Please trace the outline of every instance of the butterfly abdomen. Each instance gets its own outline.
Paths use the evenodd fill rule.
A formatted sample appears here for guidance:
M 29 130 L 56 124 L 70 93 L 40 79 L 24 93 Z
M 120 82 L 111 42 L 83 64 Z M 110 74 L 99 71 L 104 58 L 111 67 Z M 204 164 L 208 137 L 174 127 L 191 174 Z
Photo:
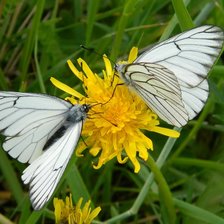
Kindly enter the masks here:
M 67 129 L 68 128 L 64 125 L 58 129 L 49 139 L 44 146 L 43 151 L 45 151 L 52 145 L 54 145 L 52 144 L 58 140 L 58 139 L 62 137 Z
M 68 115 L 62 126 L 54 133 L 46 143 L 43 149 L 43 150 L 47 150 L 51 145 L 64 135 L 64 134 L 68 128 L 78 122 L 85 120 L 85 119 L 90 108 L 90 106 L 85 104 L 81 105 L 75 105 L 70 108 Z

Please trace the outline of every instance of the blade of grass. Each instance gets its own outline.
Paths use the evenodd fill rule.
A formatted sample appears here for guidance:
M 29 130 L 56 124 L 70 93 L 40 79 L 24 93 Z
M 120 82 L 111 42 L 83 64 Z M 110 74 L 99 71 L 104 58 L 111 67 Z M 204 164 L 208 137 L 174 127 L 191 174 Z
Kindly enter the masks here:
M 224 164 L 219 162 L 213 161 L 211 161 L 199 159 L 184 158 L 178 157 L 180 158 L 177 158 L 173 160 L 173 164 L 179 165 L 183 166 L 181 165 L 188 166 L 194 166 L 210 169 L 221 171 L 223 171 L 224 169 Z
M 35 224 L 39 222 L 37 222 L 43 214 L 44 213 L 44 209 L 43 209 L 39 211 L 33 211 L 26 221 L 25 224 Z
M 195 25 L 197 26 L 201 25 L 202 22 L 205 21 L 210 14 L 211 12 L 215 7 L 215 2 L 211 1 L 213 2 L 208 2 L 203 8 L 194 20 Z
M 40 68 L 37 56 L 38 50 L 37 51 L 38 47 L 38 36 L 36 36 L 35 40 L 34 55 L 35 63 L 37 71 L 36 73 L 40 88 L 42 93 L 46 93 L 46 89 L 44 84 L 43 77 L 41 72 L 41 68 Z
M 3 44 L 4 42 L 2 41 L 4 36 L 6 35 L 7 29 L 9 25 L 11 20 L 11 16 L 12 16 L 10 12 L 11 11 L 11 7 L 12 7 L 10 3 L 9 7 L 10 7 L 8 11 L 7 15 L 5 15 L 4 21 L 5 22 L 1 23 L 0 30 L 0 44 L 1 42 L 0 49 L 0 61 L 3 58 L 4 54 L 5 44 Z M 0 1 L 1 7 L 1 11 L 3 11 L 3 7 L 5 7 L 5 4 L 3 0 L 1 3 Z
M 24 92 L 26 90 L 28 73 L 28 68 L 30 63 L 31 55 L 33 50 L 35 38 L 37 35 L 38 30 L 41 19 L 42 13 L 44 8 L 45 0 L 39 0 L 38 2 L 37 0 L 36 11 L 32 21 L 31 27 L 28 32 L 27 41 L 25 41 L 25 45 L 24 45 L 21 57 L 22 59 L 20 63 L 21 77 L 20 91 Z
M 74 164 L 72 164 L 72 166 L 68 173 L 67 177 L 66 175 L 66 180 L 70 187 L 70 188 L 72 195 L 73 198 L 75 202 L 79 202 L 78 201 L 82 196 L 84 201 L 88 201 L 90 199 L 90 195 L 84 182 L 76 165 Z
M 208 224 L 224 224 L 224 219 L 208 211 L 191 204 L 188 203 L 177 199 L 174 199 L 174 202 L 175 204 L 179 209 L 182 213 L 190 217 L 194 218 L 198 220 L 203 221 Z
M 178 21 L 182 31 L 190 29 L 194 27 L 194 24 L 189 13 L 188 12 L 188 11 L 183 1 L 184 0 L 172 0 L 172 2 L 176 15 L 178 19 Z
M 172 164 L 172 160 L 178 157 L 185 148 L 187 145 L 191 140 L 191 139 L 195 137 L 203 122 L 213 106 L 215 102 L 214 100 L 214 96 L 213 95 L 209 98 L 208 98 L 207 102 L 198 119 L 197 122 L 192 129 L 188 135 L 182 142 L 176 151 L 173 153 L 168 162 L 170 163 L 171 162 Z M 220 80 L 218 84 L 218 88 L 222 83 L 222 80 Z
M 10 39 L 11 36 L 14 35 L 14 29 L 16 25 L 16 23 L 22 8 L 24 2 L 22 0 L 16 7 L 10 19 L 10 23 L 9 21 L 7 32 L 6 31 L 5 37 L 8 39 Z M 7 50 L 7 42 L 4 44 L 3 45 L 1 49 L 1 54 L 0 58 L 3 58 Z
M 135 8 L 135 4 L 137 4 L 137 1 L 133 0 L 127 0 L 125 3 L 123 11 L 119 21 L 117 31 L 113 45 L 113 46 L 110 57 L 113 60 L 117 59 L 119 53 L 120 45 L 121 47 L 122 38 L 123 38 L 126 26 Z
M 146 14 L 145 12 L 144 15 L 141 19 L 140 24 L 144 24 L 147 23 L 148 18 L 149 17 L 154 5 L 156 1 L 154 0 L 153 0 L 149 2 L 151 3 L 150 4 L 147 8 Z M 139 33 L 139 29 L 136 29 L 136 33 L 135 31 L 131 38 L 127 47 L 129 49 L 134 45 L 132 44 L 136 42 L 136 40 L 137 36 L 138 38 Z M 146 25 L 147 26 L 149 24 L 146 24 Z M 145 25 L 141 25 L 143 26 Z
M 14 224 L 14 222 L 12 222 L 6 217 L 4 215 L 0 214 L 0 223 L 3 224 Z
M 26 221 L 28 216 L 29 217 L 31 213 L 30 206 L 30 202 L 28 194 L 26 198 L 25 196 L 25 199 L 19 204 L 21 204 L 23 205 L 19 207 L 22 207 L 21 212 L 21 214 L 18 224 L 24 224 Z
M 197 133 L 200 128 L 202 123 L 205 119 L 211 108 L 214 103 L 213 99 L 210 98 L 204 108 L 197 122 L 188 135 L 182 142 L 178 148 L 172 155 L 169 160 L 169 162 L 172 162 L 173 159 L 178 157 L 185 148 L 190 141 L 195 137 Z
M 0 150 L 0 167 L 5 178 L 14 197 L 18 205 L 24 200 L 24 196 L 22 188 L 20 182 L 18 181 L 17 176 L 10 162 L 2 148 Z
M 2 0 L 0 3 L 0 19 L 2 19 L 3 11 L 4 8 L 6 4 L 6 0 Z
M 87 12 L 88 10 L 87 16 L 87 20 L 86 37 L 86 41 L 85 43 L 87 47 L 90 42 L 92 33 L 94 24 L 95 23 L 97 10 L 99 6 L 100 0 L 97 0 L 93 1 L 88 1 L 88 5 Z
M 80 0 L 77 0 L 73 1 L 74 18 L 74 21 L 77 22 L 81 19 L 83 10 L 82 3 L 82 1 Z
M 177 17 L 177 16 L 178 15 L 174 14 L 167 26 L 164 31 L 160 39 L 160 41 L 166 40 L 166 39 L 170 37 L 172 33 L 178 22 Z M 187 6 L 190 2 L 190 0 L 185 0 L 184 3 Z
M 7 90 L 8 88 L 8 86 L 6 78 L 4 74 L 4 73 L 0 67 L 0 84 L 1 90 Z

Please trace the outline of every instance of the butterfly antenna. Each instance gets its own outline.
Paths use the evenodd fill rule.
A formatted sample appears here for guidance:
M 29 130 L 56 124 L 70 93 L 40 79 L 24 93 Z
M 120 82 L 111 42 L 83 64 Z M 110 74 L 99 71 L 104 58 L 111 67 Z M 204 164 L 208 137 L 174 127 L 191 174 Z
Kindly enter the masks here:
M 117 127 L 118 125 L 110 121 L 101 115 L 102 114 L 104 113 L 102 112 L 95 112 L 94 110 L 92 111 L 96 113 L 92 114 L 93 115 L 99 115 L 100 117 L 108 122 L 114 126 Z M 95 119 L 92 117 L 87 117 L 90 119 Z
M 105 58 L 109 59 L 114 65 L 116 68 L 116 65 L 115 61 L 114 61 L 110 58 L 97 52 L 94 48 L 89 48 L 83 45 L 81 45 L 79 46 L 85 50 L 90 51 L 88 52 L 94 53 L 99 56 Z
M 91 108 L 92 108 L 98 105 L 103 105 L 103 103 L 94 103 L 96 104 L 91 104 Z
M 113 90 L 112 94 L 109 99 L 110 100 L 108 100 L 105 102 L 101 104 L 104 105 L 108 103 L 113 97 L 118 86 L 124 85 L 124 83 L 120 83 L 116 84 L 116 85 Z
M 116 70 L 117 64 L 110 58 L 109 58 L 106 56 L 99 53 L 93 48 L 89 48 L 83 45 L 81 45 L 79 46 L 85 50 L 89 51 L 96 54 L 97 55 L 101 56 L 101 57 L 109 59 L 114 65 L 115 70 Z M 111 96 L 107 101 L 103 103 L 99 103 L 99 104 L 104 105 L 110 101 L 113 97 L 115 93 L 117 86 L 122 85 L 124 85 L 124 83 L 118 83 L 113 90 L 113 92 Z M 114 75 L 112 78 L 111 83 L 111 87 L 114 81 L 115 76 L 119 77 L 115 72 Z

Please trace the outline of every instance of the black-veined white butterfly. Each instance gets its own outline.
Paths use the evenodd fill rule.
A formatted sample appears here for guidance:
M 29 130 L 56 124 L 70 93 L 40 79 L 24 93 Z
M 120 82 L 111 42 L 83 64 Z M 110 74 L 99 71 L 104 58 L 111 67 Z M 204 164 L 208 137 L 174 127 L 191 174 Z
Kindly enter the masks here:
M 195 117 L 202 109 L 208 97 L 209 89 L 207 79 L 208 74 L 218 57 L 222 49 L 224 38 L 224 34 L 222 29 L 216 26 L 209 25 L 205 25 L 182 33 L 158 44 L 143 53 L 131 64 L 117 64 L 115 68 L 120 75 L 124 82 L 137 92 L 151 109 L 163 120 L 170 124 L 179 127 L 184 126 L 187 122 Z
M 37 210 L 41 209 L 51 197 L 65 169 L 78 142 L 81 132 L 84 120 L 87 116 L 90 106 L 86 104 L 80 105 L 73 105 L 68 102 L 58 98 L 42 94 L 11 92 L 0 92 L 0 131 L 6 138 L 3 144 L 3 148 L 11 156 L 21 162 L 30 164 L 23 172 L 22 179 L 25 184 L 29 184 L 30 198 L 33 208 Z

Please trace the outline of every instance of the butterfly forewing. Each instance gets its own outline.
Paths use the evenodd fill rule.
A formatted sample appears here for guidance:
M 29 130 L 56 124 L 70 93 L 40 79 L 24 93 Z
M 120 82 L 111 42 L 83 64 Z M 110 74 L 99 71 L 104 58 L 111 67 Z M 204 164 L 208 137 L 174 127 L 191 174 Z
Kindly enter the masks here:
M 135 62 L 149 62 L 159 64 L 167 68 L 174 73 L 178 80 L 183 80 L 185 85 L 196 86 L 205 78 L 219 55 L 223 45 L 224 34 L 222 29 L 215 26 L 205 25 L 185 32 L 163 42 L 155 46 L 138 57 Z
M 194 118 L 202 109 L 208 97 L 209 87 L 206 79 L 208 74 L 219 55 L 222 49 L 224 37 L 224 34 L 222 29 L 218 27 L 209 25 L 205 25 L 182 33 L 171 38 L 156 45 L 142 54 L 131 64 L 117 66 L 118 71 L 125 82 L 136 90 L 136 91 L 144 100 L 148 106 L 164 120 L 170 124 L 180 127 L 186 124 L 189 120 Z M 158 66 L 157 70 L 154 69 Z
M 4 150 L 8 152 L 12 157 L 23 163 L 30 162 L 30 163 L 42 154 L 42 150 L 48 139 L 60 128 L 67 117 L 71 104 L 63 100 L 53 97 L 47 95 L 26 93 L 10 92 L 0 92 L 0 125 L 1 133 L 7 137 L 3 145 Z

